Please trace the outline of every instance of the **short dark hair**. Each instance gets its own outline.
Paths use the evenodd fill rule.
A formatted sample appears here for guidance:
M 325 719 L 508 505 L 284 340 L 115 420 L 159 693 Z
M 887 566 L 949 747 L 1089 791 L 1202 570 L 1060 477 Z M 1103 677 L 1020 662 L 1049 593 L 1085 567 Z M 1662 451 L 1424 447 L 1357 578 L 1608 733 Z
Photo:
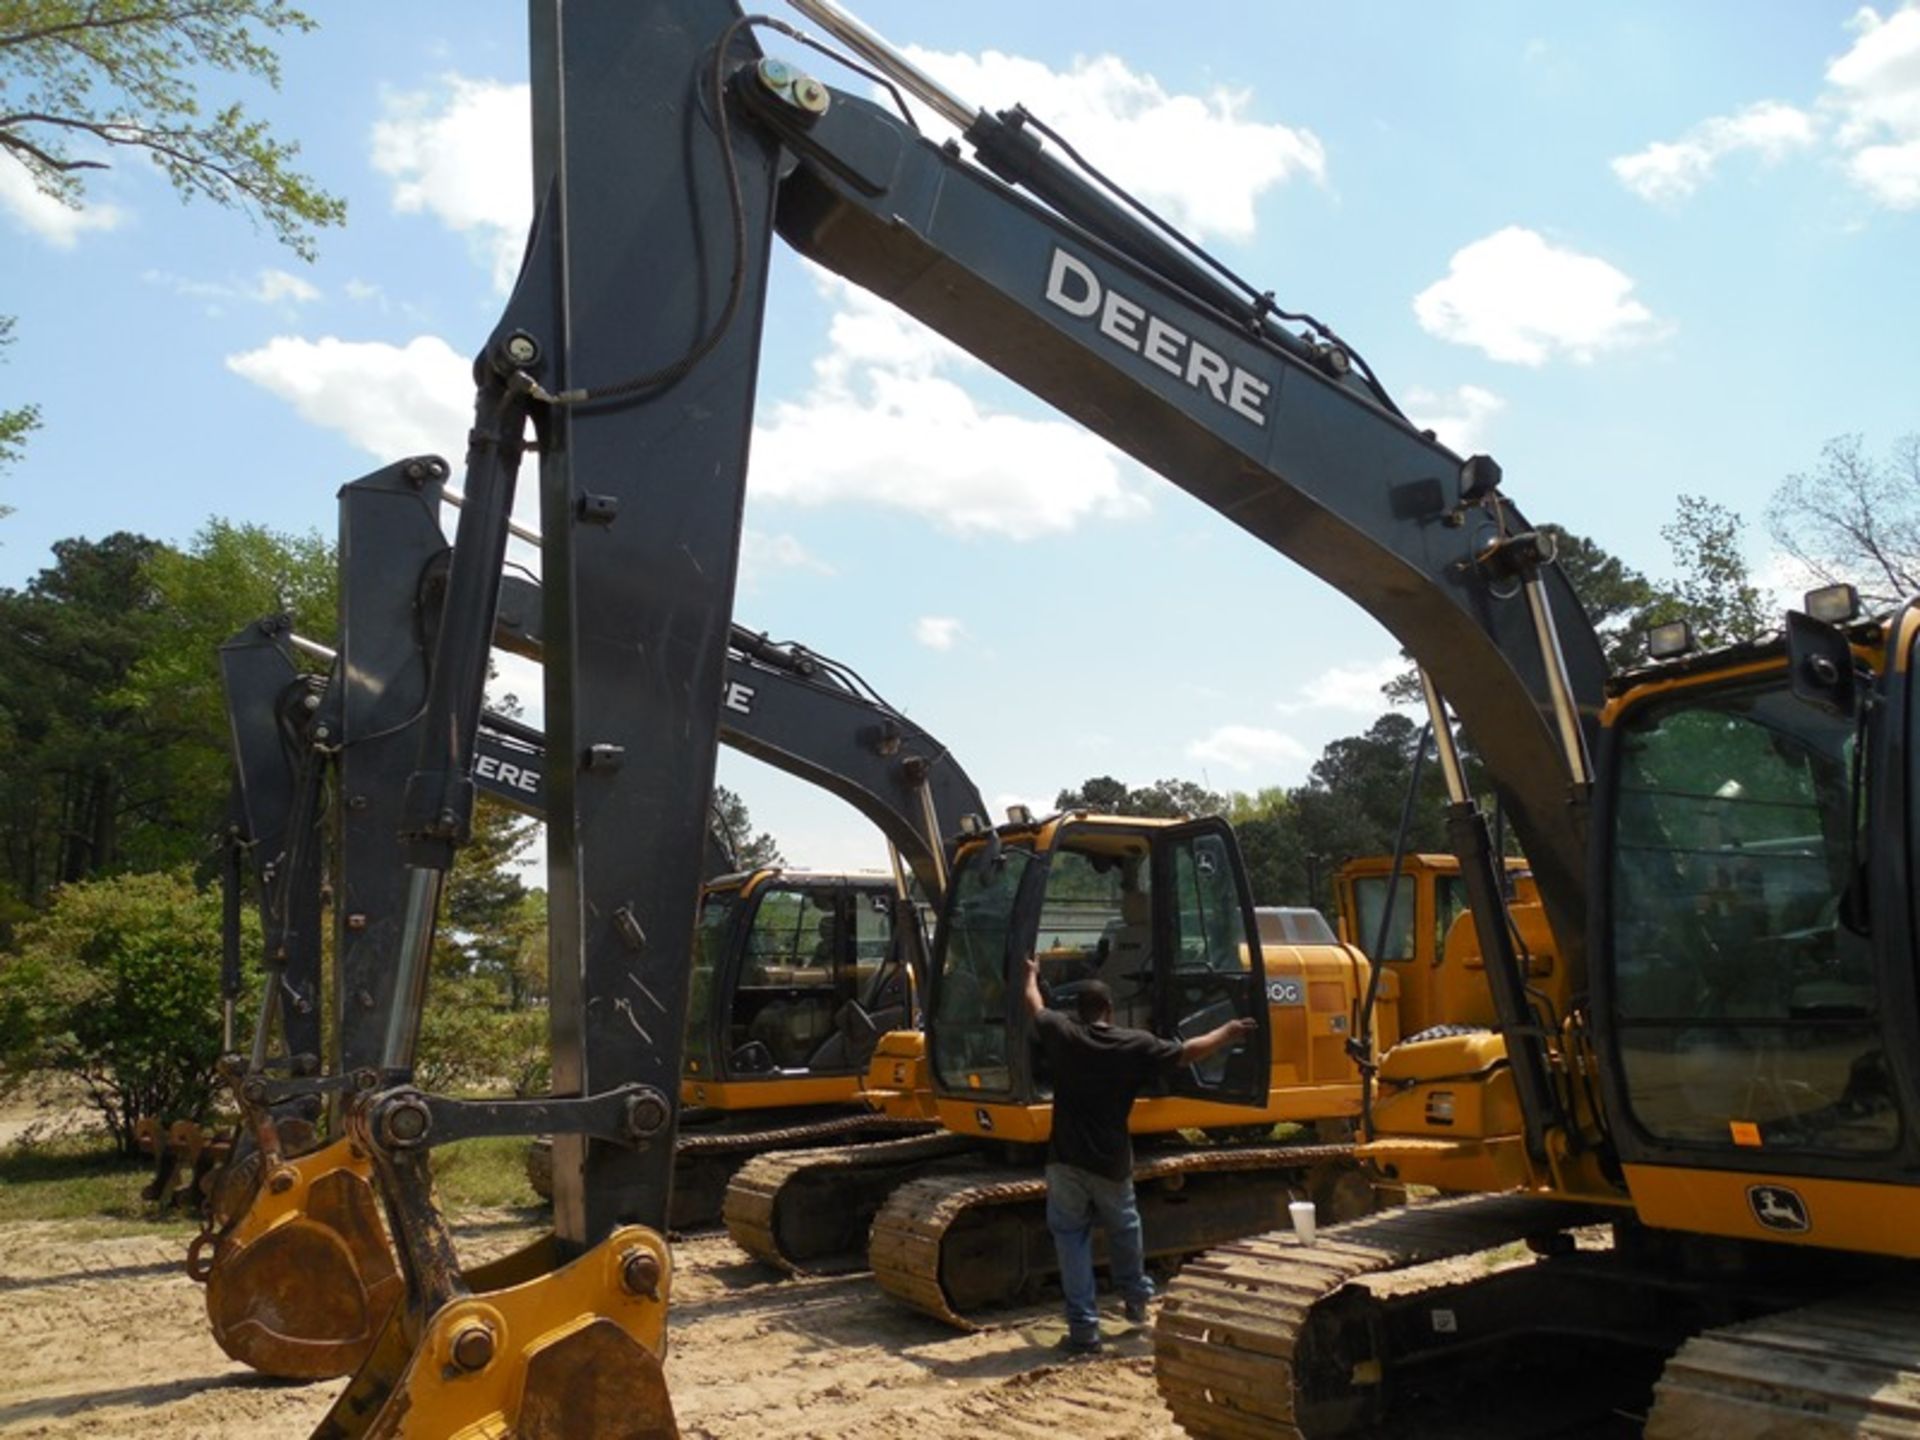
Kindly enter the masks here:
M 1083 983 L 1076 995 L 1076 1007 L 1078 1018 L 1084 1023 L 1092 1024 L 1111 1017 L 1114 1008 L 1112 992 L 1104 982 L 1097 980 L 1090 980 Z

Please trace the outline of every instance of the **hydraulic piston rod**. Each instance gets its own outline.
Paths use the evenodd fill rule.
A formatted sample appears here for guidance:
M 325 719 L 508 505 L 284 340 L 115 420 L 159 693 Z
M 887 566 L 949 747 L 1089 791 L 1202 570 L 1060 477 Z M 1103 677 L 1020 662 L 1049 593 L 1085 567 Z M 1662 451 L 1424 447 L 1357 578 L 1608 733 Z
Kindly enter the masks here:
M 965 132 L 982 112 L 937 82 L 843 8 L 826 0 L 792 0 L 794 8 L 809 18 L 862 59 L 915 95 L 957 128 Z

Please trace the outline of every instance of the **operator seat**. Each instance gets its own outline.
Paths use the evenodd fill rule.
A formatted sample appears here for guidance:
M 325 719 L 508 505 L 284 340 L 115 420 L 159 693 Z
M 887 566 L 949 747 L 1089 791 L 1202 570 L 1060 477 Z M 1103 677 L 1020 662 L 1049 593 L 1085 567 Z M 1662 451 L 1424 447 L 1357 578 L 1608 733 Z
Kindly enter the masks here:
M 1104 953 L 1094 977 L 1106 983 L 1114 995 L 1116 1024 L 1137 1027 L 1147 1023 L 1153 965 L 1150 894 L 1141 890 L 1122 890 L 1120 897 L 1120 922 L 1103 937 Z

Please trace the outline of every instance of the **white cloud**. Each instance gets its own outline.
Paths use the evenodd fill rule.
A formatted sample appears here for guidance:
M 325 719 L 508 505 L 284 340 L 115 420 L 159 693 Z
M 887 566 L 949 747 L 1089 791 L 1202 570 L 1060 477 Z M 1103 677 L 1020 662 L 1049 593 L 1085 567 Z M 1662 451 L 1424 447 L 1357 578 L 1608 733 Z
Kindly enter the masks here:
M 1821 144 L 1838 157 L 1850 179 L 1877 203 L 1898 210 L 1920 209 L 1920 5 L 1908 3 L 1886 16 L 1869 5 L 1856 11 L 1848 24 L 1856 39 L 1824 72 L 1825 87 L 1810 110 L 1771 99 L 1752 104 L 1733 114 L 1704 119 L 1676 140 L 1659 142 L 1610 162 L 1615 175 L 1632 191 L 1651 201 L 1675 200 L 1695 193 L 1727 155 L 1750 151 L 1769 163 Z
M 1276 702 L 1275 709 L 1284 715 L 1311 710 L 1332 710 L 1375 716 L 1390 708 L 1380 688 L 1407 670 L 1410 663 L 1394 653 L 1372 662 L 1357 661 L 1335 665 L 1301 686 L 1296 699 Z
M 463 452 L 473 393 L 470 361 L 436 336 L 420 336 L 402 347 L 376 342 L 350 342 L 331 337 L 314 340 L 281 335 L 261 348 L 227 357 L 228 369 L 291 403 L 302 419 L 340 434 L 383 463 L 431 451 L 456 461 Z
M 1440 442 L 1462 455 L 1481 453 L 1487 448 L 1487 433 L 1492 418 L 1505 408 L 1505 401 L 1495 393 L 1475 385 L 1462 385 L 1447 393 L 1437 393 L 1421 387 L 1410 387 L 1405 396 L 1408 413 L 1416 427 L 1433 431 Z
M 1438 338 L 1477 347 L 1496 360 L 1537 367 L 1558 356 L 1585 363 L 1604 352 L 1646 342 L 1666 332 L 1647 307 L 1631 297 L 1635 281 L 1604 260 L 1553 245 L 1535 231 L 1512 225 L 1456 251 L 1448 275 L 1416 296 L 1413 309 L 1423 329 Z
M 267 268 L 249 280 L 212 281 L 198 280 L 164 271 L 150 270 L 142 274 L 143 281 L 163 287 L 182 297 L 210 301 L 209 313 L 219 313 L 222 303 L 247 302 L 269 305 L 295 306 L 321 300 L 322 292 L 306 278 L 279 269 Z
M 532 170 L 528 85 L 473 80 L 449 73 L 438 92 L 414 92 L 388 97 L 386 117 L 373 126 L 371 163 L 378 172 L 394 178 L 393 205 L 401 213 L 429 213 L 450 229 L 470 236 L 478 258 L 489 268 L 495 287 L 504 294 L 516 275 L 531 215 L 530 177 Z
M 1706 181 L 1721 158 L 1740 152 L 1754 152 L 1766 163 L 1777 163 L 1791 153 L 1811 147 L 1817 138 L 1817 122 L 1812 114 L 1782 102 L 1764 101 L 1748 106 L 1734 115 L 1712 117 L 1698 123 L 1676 142 L 1657 142 L 1636 153 L 1616 158 L 1609 163 L 1616 177 L 1638 196 L 1651 201 L 1676 200 L 1690 195 Z
M 1292 767 L 1310 759 L 1306 748 L 1287 733 L 1277 730 L 1241 725 L 1223 725 L 1188 746 L 1189 757 L 1206 762 L 1216 762 L 1238 771 Z
M 915 622 L 914 637 L 918 644 L 937 651 L 950 651 L 964 631 L 963 623 L 955 617 L 922 616 Z
M 786 533 L 773 534 L 746 528 L 741 534 L 739 564 L 738 588 L 748 592 L 756 591 L 761 581 L 773 574 L 784 571 L 801 571 L 829 577 L 835 573 L 834 567 L 809 552 L 796 537 Z
M 826 352 L 814 361 L 814 383 L 801 400 L 773 405 L 755 431 L 750 478 L 756 498 L 813 506 L 842 502 L 876 504 L 920 515 L 947 532 L 963 536 L 998 535 L 1021 541 L 1070 530 L 1090 518 L 1127 519 L 1147 513 L 1147 501 L 1122 478 L 1132 467 L 1102 441 L 1062 419 L 1030 419 L 985 405 L 946 372 L 978 373 L 980 364 L 925 327 L 864 291 L 830 279 L 829 291 L 839 297 Z
M 1898 210 L 1920 209 L 1920 5 L 1908 5 L 1887 18 L 1869 6 L 1857 11 L 1851 23 L 1858 37 L 1851 48 L 1828 67 L 1825 77 L 1829 88 L 1822 102 L 1840 118 L 1835 142 L 1847 153 L 1846 167 L 1851 178 L 1879 203 Z
M 98 203 L 72 208 L 38 189 L 28 169 L 10 156 L 0 155 L 0 209 L 6 212 L 17 229 L 37 237 L 58 249 L 71 249 L 85 232 L 114 230 L 126 217 L 123 211 L 110 204 Z
M 1216 234 L 1243 241 L 1255 232 L 1254 202 L 1266 190 L 1295 176 L 1324 180 L 1327 160 L 1322 142 L 1309 130 L 1248 119 L 1250 92 L 1217 87 L 1203 95 L 1169 93 L 1154 76 L 1134 71 L 1116 56 L 1080 57 L 1063 73 L 1036 61 L 993 51 L 976 54 L 940 52 L 908 46 L 907 56 L 970 103 L 995 111 L 1020 103 L 1073 144 L 1089 161 L 1196 237 Z M 952 131 L 934 116 L 916 107 L 917 119 L 931 131 L 943 135 Z
M 268 269 L 261 271 L 251 294 L 262 303 L 285 301 L 296 303 L 310 303 L 321 298 L 320 290 L 304 278 L 282 270 Z

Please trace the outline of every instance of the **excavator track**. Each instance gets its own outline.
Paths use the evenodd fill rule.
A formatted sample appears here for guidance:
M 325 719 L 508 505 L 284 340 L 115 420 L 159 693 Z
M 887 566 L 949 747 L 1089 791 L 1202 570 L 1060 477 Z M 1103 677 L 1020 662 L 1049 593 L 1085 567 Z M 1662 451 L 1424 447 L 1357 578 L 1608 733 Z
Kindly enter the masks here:
M 1655 1403 L 1645 1431 L 1648 1440 L 1674 1440 L 1709 1435 L 1718 1440 L 1836 1440 L 1840 1437 L 1873 1437 L 1877 1440 L 1916 1440 L 1920 1435 L 1920 1298 L 1904 1287 L 1813 1304 L 1706 1331 L 1688 1340 L 1668 1363 L 1655 1389 Z
M 774 1127 L 696 1128 L 682 1131 L 676 1138 L 672 1207 L 668 1223 L 671 1231 L 693 1230 L 713 1225 L 721 1219 L 724 1193 L 742 1164 L 768 1151 L 806 1151 L 858 1138 L 861 1143 L 850 1148 L 927 1134 L 933 1127 L 930 1122 L 900 1119 L 873 1112 L 847 1114 L 809 1123 Z M 544 1200 L 552 1197 L 552 1141 L 544 1137 L 533 1142 L 526 1159 L 530 1184 Z
M 1197 1440 L 1248 1440 L 1355 1433 L 1378 1419 L 1384 1402 L 1382 1361 L 1369 1347 L 1340 1344 L 1350 1333 L 1313 1333 L 1309 1324 L 1339 1305 L 1357 1281 L 1503 1247 L 1537 1234 L 1559 1231 L 1581 1219 L 1567 1205 L 1521 1197 L 1477 1197 L 1418 1205 L 1331 1228 L 1309 1247 L 1290 1233 L 1266 1234 L 1221 1247 L 1190 1261 L 1168 1291 L 1154 1330 L 1157 1384 L 1174 1419 Z M 1422 1283 L 1417 1275 L 1390 1277 L 1404 1290 Z
M 975 1150 L 980 1142 L 969 1137 L 939 1131 L 904 1138 L 825 1149 L 791 1150 L 759 1155 L 734 1172 L 725 1192 L 722 1214 L 731 1237 L 748 1255 L 793 1274 L 841 1273 L 867 1268 L 868 1225 L 891 1191 L 930 1164 Z
M 980 1328 L 972 1314 L 1036 1297 L 1058 1271 L 1052 1239 L 1045 1225 L 1045 1175 L 979 1167 L 928 1174 L 895 1189 L 874 1218 L 868 1255 L 882 1289 L 927 1314 L 963 1331 Z M 1133 1176 L 1151 1259 L 1175 1259 L 1272 1226 L 1285 1218 L 1287 1202 L 1297 1194 L 1335 1195 L 1352 1167 L 1350 1146 L 1242 1146 L 1138 1155 Z

